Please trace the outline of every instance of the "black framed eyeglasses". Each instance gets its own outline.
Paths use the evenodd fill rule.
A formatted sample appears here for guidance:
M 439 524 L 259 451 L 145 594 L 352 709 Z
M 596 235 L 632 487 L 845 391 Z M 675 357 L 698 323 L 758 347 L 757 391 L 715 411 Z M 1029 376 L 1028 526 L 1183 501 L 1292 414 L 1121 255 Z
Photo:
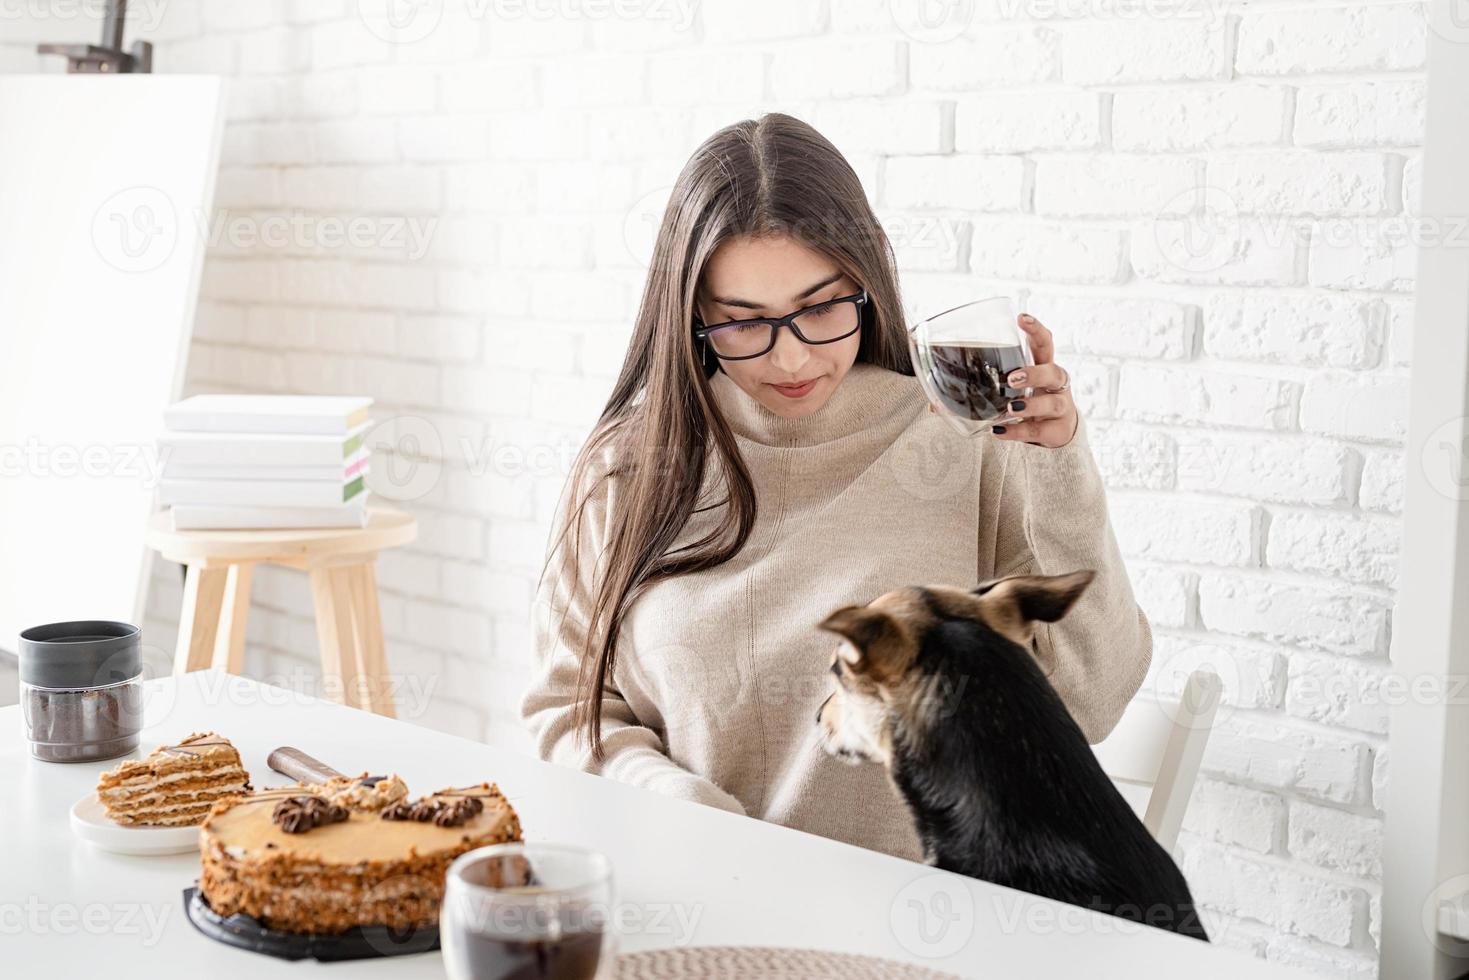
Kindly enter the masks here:
M 789 327 L 798 339 L 809 345 L 827 344 L 844 339 L 859 330 L 861 325 L 861 309 L 868 299 L 865 289 L 858 292 L 801 309 L 779 318 L 756 318 L 732 321 L 710 326 L 696 324 L 692 335 L 707 342 L 717 357 L 724 360 L 750 359 L 764 355 L 774 347 L 781 326 Z

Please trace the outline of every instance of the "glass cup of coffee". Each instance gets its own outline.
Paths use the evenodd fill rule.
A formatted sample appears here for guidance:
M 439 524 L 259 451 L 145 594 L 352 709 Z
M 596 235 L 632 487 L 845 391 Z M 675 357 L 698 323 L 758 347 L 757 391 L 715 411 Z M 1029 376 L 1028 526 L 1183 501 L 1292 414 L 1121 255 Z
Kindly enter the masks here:
M 476 849 L 458 857 L 448 869 L 439 929 L 444 962 L 450 980 L 590 980 L 614 974 L 615 939 L 611 921 L 613 886 L 610 862 L 598 852 L 569 845 L 518 842 Z
M 1015 304 L 1009 297 L 992 297 L 964 304 L 919 322 L 907 332 L 915 372 L 930 401 L 936 405 L 941 415 L 959 432 L 973 437 L 1013 417 L 1008 403 L 1031 396 L 1032 387 L 1012 388 L 1005 382 L 1011 371 L 1034 364 L 1025 333 L 1019 329 Z

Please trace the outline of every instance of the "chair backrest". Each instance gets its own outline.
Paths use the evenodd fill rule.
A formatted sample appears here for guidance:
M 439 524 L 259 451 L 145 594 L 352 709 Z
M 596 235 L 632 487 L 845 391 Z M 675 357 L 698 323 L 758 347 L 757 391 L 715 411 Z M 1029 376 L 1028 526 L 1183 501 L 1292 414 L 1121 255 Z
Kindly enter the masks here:
M 1223 685 L 1215 672 L 1200 669 L 1190 675 L 1178 702 L 1132 701 L 1108 738 L 1092 747 L 1103 769 L 1111 778 L 1158 842 L 1171 852 L 1175 844 L 1219 703 Z

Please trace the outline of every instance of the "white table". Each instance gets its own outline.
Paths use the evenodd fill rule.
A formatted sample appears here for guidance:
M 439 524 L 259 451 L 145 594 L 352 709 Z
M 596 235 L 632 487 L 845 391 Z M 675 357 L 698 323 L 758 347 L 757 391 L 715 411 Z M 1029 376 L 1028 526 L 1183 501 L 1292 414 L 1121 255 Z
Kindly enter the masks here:
M 267 753 L 281 744 L 292 744 L 345 771 L 398 772 L 415 795 L 442 787 L 487 780 L 498 782 L 520 814 L 527 839 L 571 841 L 607 852 L 616 870 L 623 951 L 684 944 L 781 945 L 863 953 L 945 969 L 966 977 L 1222 978 L 1302 976 L 1246 955 L 712 808 L 670 799 L 510 752 L 228 675 L 205 671 L 151 684 L 145 751 L 201 730 L 215 730 L 234 741 L 257 787 L 288 782 L 266 768 Z M 112 763 L 53 765 L 30 759 L 17 707 L 0 709 L 0 959 L 8 976 L 80 976 L 102 969 L 110 979 L 171 977 L 300 976 L 336 969 L 337 976 L 443 977 L 438 953 L 359 962 L 349 966 L 291 963 L 226 947 L 201 936 L 186 919 L 180 897 L 198 871 L 198 856 L 128 857 L 97 850 L 70 835 L 67 810 Z

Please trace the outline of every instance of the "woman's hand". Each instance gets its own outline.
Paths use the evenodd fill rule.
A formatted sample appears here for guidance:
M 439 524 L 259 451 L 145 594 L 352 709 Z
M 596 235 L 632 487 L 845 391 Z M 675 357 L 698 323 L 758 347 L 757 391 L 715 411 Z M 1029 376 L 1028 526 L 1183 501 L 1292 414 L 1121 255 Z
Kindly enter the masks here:
M 1027 336 L 1035 365 L 1011 371 L 1006 384 L 1013 388 L 1034 388 L 1032 397 L 1011 401 L 1009 416 L 991 430 L 999 440 L 1024 442 L 1049 448 L 1059 448 L 1068 445 L 1074 437 L 1079 424 L 1079 414 L 1069 390 L 1069 375 L 1064 368 L 1054 362 L 1055 346 L 1051 332 L 1029 314 L 1020 314 L 1017 322 Z M 930 412 L 937 410 L 930 404 Z

